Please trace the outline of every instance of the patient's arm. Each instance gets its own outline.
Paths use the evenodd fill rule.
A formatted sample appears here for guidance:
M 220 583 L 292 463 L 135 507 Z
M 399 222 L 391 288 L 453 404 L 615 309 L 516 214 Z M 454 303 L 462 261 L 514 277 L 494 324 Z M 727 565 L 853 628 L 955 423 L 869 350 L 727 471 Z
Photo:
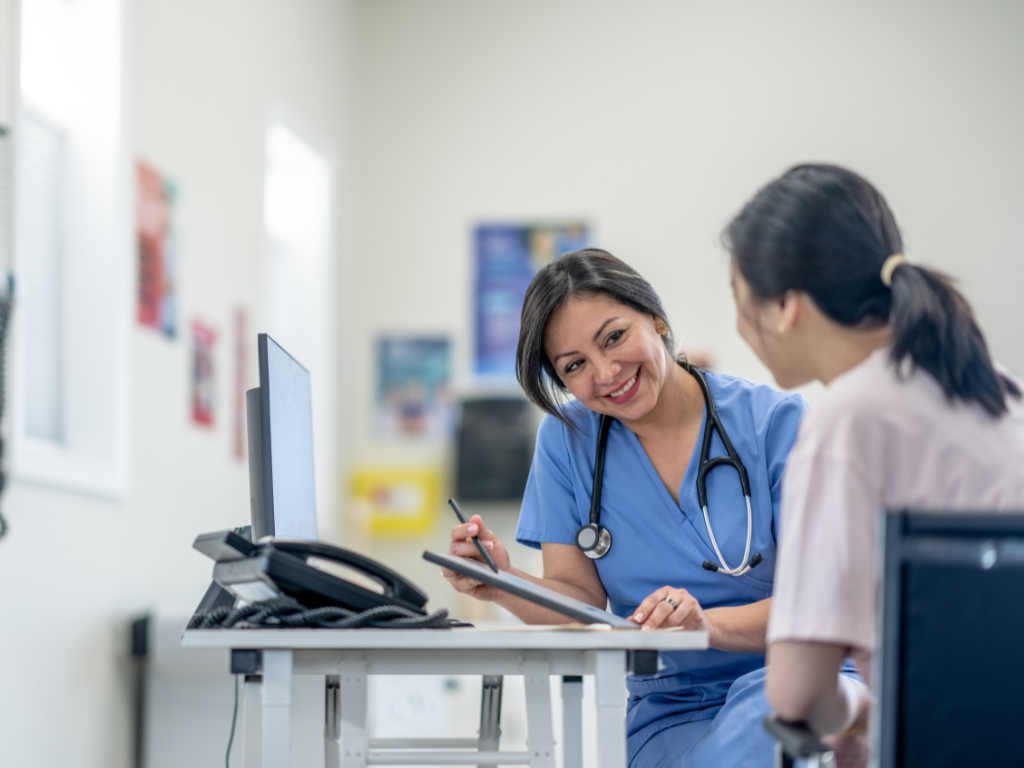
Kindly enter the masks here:
M 847 676 L 839 675 L 849 649 L 841 645 L 812 642 L 783 641 L 771 643 L 768 650 L 767 696 L 773 709 L 781 719 L 791 722 L 804 722 L 819 735 L 838 733 L 867 723 L 871 694 L 866 686 Z

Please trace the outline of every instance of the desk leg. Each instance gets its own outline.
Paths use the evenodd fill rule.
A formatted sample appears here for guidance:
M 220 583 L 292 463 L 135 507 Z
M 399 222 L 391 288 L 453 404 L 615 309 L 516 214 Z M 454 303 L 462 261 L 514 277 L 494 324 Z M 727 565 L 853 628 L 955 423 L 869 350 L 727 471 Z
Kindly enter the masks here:
M 327 675 L 325 679 L 325 729 L 324 733 L 325 741 L 325 768 L 340 768 L 340 737 L 341 733 L 340 696 L 340 678 L 336 675 Z
M 365 657 L 352 658 L 344 657 L 339 665 L 341 688 L 341 768 L 364 768 L 367 764 L 368 736 L 366 727 L 367 711 L 367 665 Z
M 626 655 L 624 651 L 600 650 L 595 652 L 595 676 L 596 680 L 598 768 L 626 768 L 627 762 L 625 723 L 626 709 L 626 696 L 624 688 L 624 681 L 626 673 Z
M 503 685 L 503 675 L 496 676 L 484 675 L 482 679 L 482 686 L 480 724 L 478 735 L 478 752 L 499 752 L 501 732 L 501 709 Z M 486 766 L 478 766 L 478 768 L 486 768 Z
M 523 664 L 526 699 L 527 731 L 527 748 L 530 755 L 530 767 L 535 768 L 555 768 L 550 678 L 550 664 L 547 658 L 534 658 L 528 654 Z
M 583 692 L 583 681 L 582 676 L 562 676 L 563 723 L 563 768 L 583 768 L 582 702 Z
M 290 721 L 292 694 L 292 678 L 293 658 L 292 649 L 264 650 L 262 654 L 263 696 L 263 768 L 287 768 L 289 763 L 290 741 Z
M 262 768 L 262 704 L 261 700 L 262 684 L 260 675 L 245 675 L 242 696 L 242 731 L 240 741 L 242 748 L 242 756 L 241 765 L 245 768 Z

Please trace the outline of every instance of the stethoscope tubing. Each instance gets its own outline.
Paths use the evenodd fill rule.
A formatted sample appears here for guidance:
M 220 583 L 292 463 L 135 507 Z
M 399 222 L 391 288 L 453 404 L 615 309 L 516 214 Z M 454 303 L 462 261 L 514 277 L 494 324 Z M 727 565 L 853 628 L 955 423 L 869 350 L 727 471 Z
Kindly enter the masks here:
M 747 534 L 745 551 L 740 565 L 735 568 L 728 566 L 721 552 L 714 535 L 706 505 L 702 507 L 703 514 L 712 545 L 719 562 L 718 572 L 733 576 L 741 576 L 747 573 L 753 567 L 750 563 L 750 551 L 752 539 L 752 514 L 751 499 L 749 495 L 745 495 L 747 514 Z
M 761 561 L 760 555 L 750 556 L 752 537 L 752 511 L 750 485 L 746 469 L 731 442 L 718 415 L 710 388 L 701 371 L 696 368 L 687 368 L 700 385 L 706 408 L 705 428 L 702 441 L 696 482 L 698 498 L 712 546 L 719 563 L 718 567 L 705 560 L 704 568 L 732 576 L 743 576 Z M 709 515 L 705 479 L 710 470 L 721 465 L 729 465 L 737 471 L 746 504 L 747 518 L 747 534 L 744 556 L 739 566 L 731 567 L 727 564 L 714 535 Z M 606 447 L 612 418 L 605 413 L 600 420 L 597 453 L 595 459 L 594 476 L 589 525 L 581 528 L 577 535 L 577 546 L 592 559 L 601 559 L 611 547 L 610 532 L 600 527 L 600 505 Z M 716 428 L 728 455 L 709 458 L 711 439 Z M 594 544 L 586 547 L 580 543 L 580 533 L 592 528 Z M 596 553 L 595 548 L 602 532 L 608 539 L 602 551 Z

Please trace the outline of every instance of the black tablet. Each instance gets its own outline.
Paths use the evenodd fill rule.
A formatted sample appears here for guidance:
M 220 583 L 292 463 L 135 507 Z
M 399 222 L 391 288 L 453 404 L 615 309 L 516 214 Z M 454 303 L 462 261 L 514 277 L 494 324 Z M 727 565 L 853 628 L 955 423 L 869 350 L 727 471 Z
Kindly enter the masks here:
M 495 572 L 479 561 L 443 554 L 425 551 L 422 556 L 429 561 L 557 612 L 583 624 L 606 624 L 619 629 L 640 629 L 639 625 L 623 618 L 514 575 L 501 572 Z

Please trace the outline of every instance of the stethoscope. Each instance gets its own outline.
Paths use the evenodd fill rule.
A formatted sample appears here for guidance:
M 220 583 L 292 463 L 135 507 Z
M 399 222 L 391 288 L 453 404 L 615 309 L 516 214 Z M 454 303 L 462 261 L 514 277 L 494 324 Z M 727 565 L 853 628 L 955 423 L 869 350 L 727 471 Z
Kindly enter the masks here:
M 701 566 L 705 569 L 735 576 L 744 575 L 762 561 L 762 556 L 756 552 L 751 558 L 752 520 L 751 494 L 747 472 L 732 444 L 718 415 L 710 388 L 702 372 L 696 368 L 688 368 L 702 389 L 707 412 L 696 481 L 698 499 L 712 544 L 718 560 L 718 565 L 706 559 Z M 747 535 L 745 552 L 740 565 L 734 568 L 727 565 L 715 538 L 709 518 L 705 479 L 710 470 L 721 465 L 732 466 L 738 473 L 747 511 Z M 608 529 L 600 526 L 600 503 L 608 435 L 613 418 L 603 414 L 600 421 L 590 517 L 590 523 L 579 528 L 575 540 L 576 546 L 593 560 L 603 558 L 611 549 L 612 537 Z M 709 457 L 713 428 L 717 430 L 728 455 L 713 458 Z

